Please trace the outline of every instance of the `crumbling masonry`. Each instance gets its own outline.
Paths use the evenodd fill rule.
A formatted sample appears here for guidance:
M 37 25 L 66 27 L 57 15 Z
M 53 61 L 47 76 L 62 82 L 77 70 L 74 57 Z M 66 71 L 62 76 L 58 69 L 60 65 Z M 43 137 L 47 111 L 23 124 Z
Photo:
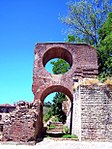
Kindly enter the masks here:
M 43 106 L 44 100 L 46 96 L 53 92 L 61 92 L 65 94 L 70 98 L 71 102 L 70 125 L 69 125 L 71 133 L 77 135 L 80 141 L 112 141 L 112 86 L 110 85 L 99 84 L 96 80 L 98 73 L 97 55 L 96 50 L 89 45 L 85 44 L 56 43 L 38 43 L 35 47 L 35 56 L 33 74 L 33 81 L 32 90 L 34 94 L 34 100 L 32 105 L 22 102 L 18 103 L 18 105 L 14 111 L 9 113 L 9 116 L 4 120 L 2 141 L 28 142 L 36 142 L 36 140 L 42 136 L 43 132 L 43 122 L 42 118 L 43 110 Z M 69 63 L 71 67 L 69 71 L 62 75 L 53 75 L 46 71 L 45 66 L 47 62 L 54 58 L 61 58 L 65 60 Z

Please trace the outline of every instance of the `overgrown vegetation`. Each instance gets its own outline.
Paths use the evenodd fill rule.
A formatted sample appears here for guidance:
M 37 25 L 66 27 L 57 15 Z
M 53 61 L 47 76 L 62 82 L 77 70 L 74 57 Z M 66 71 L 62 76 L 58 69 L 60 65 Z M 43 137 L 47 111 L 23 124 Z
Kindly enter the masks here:
M 110 78 L 112 75 L 112 12 L 110 13 L 109 14 L 106 20 L 101 29 L 99 29 L 99 36 L 100 42 L 97 47 L 98 47 L 98 51 L 99 63 L 99 78 L 103 81 L 107 79 L 109 75 Z
M 55 116 L 54 121 L 64 122 L 63 123 L 66 121 L 66 114 L 63 112 L 62 107 L 62 103 L 65 99 L 66 101 L 66 97 L 63 93 L 60 92 L 56 93 L 56 94 L 53 99 L 52 103 L 49 108 L 47 112 L 47 113 L 44 114 L 43 120 L 46 122 L 52 117 L 54 116 L 54 118 Z

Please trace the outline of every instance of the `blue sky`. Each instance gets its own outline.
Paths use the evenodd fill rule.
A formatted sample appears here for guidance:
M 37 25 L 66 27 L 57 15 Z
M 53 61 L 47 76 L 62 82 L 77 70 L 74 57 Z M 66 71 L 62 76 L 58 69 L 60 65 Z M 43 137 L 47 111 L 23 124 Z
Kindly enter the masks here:
M 32 101 L 34 97 L 33 98 L 32 87 L 33 66 L 34 54 L 34 47 L 37 42 L 59 42 L 63 41 L 66 36 L 63 32 L 65 31 L 66 26 L 59 21 L 59 16 L 61 13 L 61 16 L 66 14 L 67 10 L 67 6 L 66 4 L 68 0 L 43 0 L 45 1 L 39 0 L 1 0 L 0 3 L 0 104 L 5 103 L 9 103 L 13 104 L 15 102 L 19 100 L 23 100 Z

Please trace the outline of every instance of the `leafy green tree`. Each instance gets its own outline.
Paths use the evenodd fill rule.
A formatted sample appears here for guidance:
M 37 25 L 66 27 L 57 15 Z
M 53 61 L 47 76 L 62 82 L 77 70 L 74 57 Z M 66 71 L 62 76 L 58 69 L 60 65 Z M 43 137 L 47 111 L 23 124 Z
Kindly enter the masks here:
M 99 73 L 99 79 L 102 81 L 106 80 L 108 77 L 112 76 L 112 13 L 111 11 L 108 15 L 108 16 L 106 20 L 102 26 L 98 31 L 98 35 L 99 39 L 98 37 L 99 43 L 96 45 L 97 49 L 98 57 Z M 70 34 L 68 37 L 68 41 L 71 42 L 72 42 L 76 41 L 74 35 L 71 36 Z
M 63 112 L 62 107 L 62 102 L 67 99 L 66 98 L 65 94 L 64 94 L 60 92 L 56 93 L 53 99 L 53 103 L 51 107 L 53 116 L 57 115 L 56 116 L 58 117 L 59 121 L 64 122 L 66 121 L 66 114 Z
M 101 28 L 103 23 L 105 22 L 105 18 L 106 18 L 108 13 L 112 11 L 112 5 L 111 0 L 81 0 L 79 1 L 70 1 L 68 4 L 68 15 L 64 17 L 60 18 L 62 19 L 60 20 L 68 26 L 68 33 L 73 36 L 72 37 L 73 41 L 72 39 L 73 42 L 75 38 L 76 43 L 78 40 L 78 42 L 83 41 L 90 44 L 95 46 L 99 43 L 98 32 L 99 28 Z M 74 34 L 74 39 L 73 37 Z
M 73 43 L 77 41 L 78 42 L 84 42 L 82 41 L 84 40 L 79 37 L 73 36 L 75 35 L 69 35 L 68 33 L 68 38 L 67 42 L 72 42 Z
M 110 12 L 106 21 L 103 25 L 101 29 L 99 31 L 99 38 L 100 42 L 98 46 L 98 50 L 99 62 L 99 69 L 100 77 L 102 80 L 108 77 L 108 76 L 112 76 L 112 11 L 111 14 Z
M 69 62 L 68 64 L 65 60 L 61 59 L 56 60 L 58 61 L 54 61 L 50 63 L 53 65 L 53 69 L 52 70 L 54 74 L 63 74 L 67 72 L 70 68 Z
M 111 0 L 90 0 L 92 1 L 86 0 L 81 0 L 73 1 L 73 0 L 68 3 L 68 15 L 64 17 L 60 18 L 62 19 L 60 20 L 68 26 L 68 31 L 69 35 L 68 36 L 68 42 L 85 42 L 90 44 L 94 46 L 98 49 L 98 53 L 99 73 L 99 78 L 103 80 L 105 79 L 112 74 L 111 67 L 112 69 L 111 52 L 111 47 L 112 47 L 111 43 L 112 38 L 111 37 L 111 27 L 109 30 L 109 24 L 111 24 L 111 21 L 107 23 L 106 19 L 109 12 L 112 12 L 112 4 Z M 102 25 L 105 24 L 107 25 Z

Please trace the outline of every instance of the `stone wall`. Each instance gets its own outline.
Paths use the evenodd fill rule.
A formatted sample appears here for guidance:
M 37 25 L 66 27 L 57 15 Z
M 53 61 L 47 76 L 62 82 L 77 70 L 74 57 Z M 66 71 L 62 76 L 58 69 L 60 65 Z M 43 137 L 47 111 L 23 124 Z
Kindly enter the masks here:
M 79 127 L 78 129 L 80 132 L 81 136 L 81 141 L 112 141 L 112 88 L 111 86 L 103 85 L 80 85 L 75 92 L 75 100 L 77 105 L 77 100 L 78 100 L 81 106 L 80 112 L 79 116 L 81 113 L 81 130 Z M 74 125 L 77 120 L 75 116 Z M 76 115 L 76 111 L 78 112 L 76 107 L 75 111 L 75 115 Z M 76 128 L 77 125 L 73 127 Z M 74 130 L 77 132 L 75 128 Z M 80 123 L 79 124 L 80 126 Z M 76 119 L 76 121 L 75 120 Z
M 74 96 L 73 101 L 73 112 L 72 116 L 73 114 L 72 123 L 72 134 L 77 135 L 75 136 L 79 136 L 78 137 L 81 142 L 81 106 L 80 91 L 80 87 L 79 87 L 75 89 L 74 95 L 73 98 Z
M 8 114 L 9 113 L 15 110 L 15 108 L 16 108 L 14 104 L 13 106 L 9 104 L 0 104 L 0 142 L 2 140 L 3 134 L 3 130 L 4 122 L 5 118 Z
M 13 112 L 8 113 L 5 117 L 3 129 L 3 136 L 2 141 L 4 142 L 8 141 L 19 142 L 29 143 L 31 142 L 35 143 L 36 139 L 37 139 L 39 124 L 37 123 L 38 119 L 37 106 L 37 104 L 33 103 L 30 104 L 22 101 L 20 102 L 19 102 L 16 108 Z

